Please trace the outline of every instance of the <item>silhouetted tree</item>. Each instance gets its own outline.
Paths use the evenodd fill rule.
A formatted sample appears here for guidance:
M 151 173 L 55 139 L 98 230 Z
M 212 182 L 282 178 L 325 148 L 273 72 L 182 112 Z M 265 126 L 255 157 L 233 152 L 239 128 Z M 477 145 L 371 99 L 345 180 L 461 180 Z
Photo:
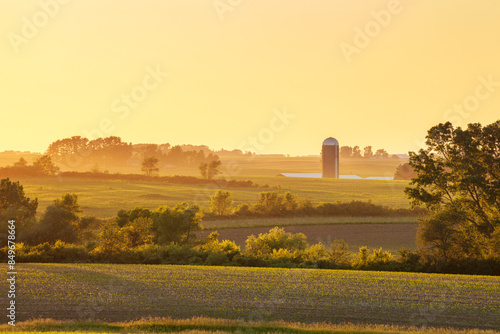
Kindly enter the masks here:
M 89 141 L 88 139 L 80 136 L 74 136 L 70 138 L 65 138 L 51 143 L 45 152 L 45 154 L 51 157 L 55 162 L 71 167 L 75 167 L 85 162 L 89 155 L 90 154 L 88 145 Z
M 27 161 L 22 157 L 18 160 L 18 161 L 13 164 L 14 167 L 27 167 L 28 165 Z
M 365 158 L 369 158 L 373 157 L 373 155 L 372 146 L 367 146 L 365 147 L 364 148 L 364 152 L 363 157 Z
M 207 173 L 207 178 L 208 180 L 212 180 L 213 178 L 214 177 L 220 173 L 220 167 L 222 163 L 220 160 L 213 160 L 208 164 Z
M 89 150 L 90 162 L 101 163 L 108 165 L 120 165 L 126 163 L 128 159 L 132 157 L 133 148 L 131 143 L 127 143 L 122 141 L 120 137 L 114 136 L 103 138 L 98 138 L 89 142 L 88 145 Z
M 405 164 L 401 164 L 398 166 L 394 175 L 394 179 L 397 180 L 409 180 L 417 176 L 417 174 L 410 165 L 409 163 L 403 163 Z
M 355 158 L 362 158 L 361 151 L 359 147 L 360 146 L 354 146 L 352 150 L 352 156 L 350 157 Z
M 207 179 L 207 172 L 208 164 L 204 162 L 203 162 L 199 164 L 199 167 L 200 173 L 202 177 L 202 178 Z
M 352 147 L 348 146 L 342 146 L 341 145 L 339 154 L 341 158 L 346 159 L 351 158 L 352 154 Z
M 150 176 L 158 174 L 159 170 L 157 166 L 159 161 L 157 157 L 152 156 L 150 157 L 145 157 L 143 161 L 141 170 L 146 173 L 147 176 Z
M 389 158 L 389 156 L 388 152 L 384 149 L 379 149 L 375 152 L 375 156 L 379 158 L 385 158 L 383 159 Z
M 55 175 L 59 172 L 60 168 L 54 165 L 51 158 L 47 155 L 44 155 L 39 158 L 33 163 L 33 167 L 37 168 L 38 169 L 45 175 Z

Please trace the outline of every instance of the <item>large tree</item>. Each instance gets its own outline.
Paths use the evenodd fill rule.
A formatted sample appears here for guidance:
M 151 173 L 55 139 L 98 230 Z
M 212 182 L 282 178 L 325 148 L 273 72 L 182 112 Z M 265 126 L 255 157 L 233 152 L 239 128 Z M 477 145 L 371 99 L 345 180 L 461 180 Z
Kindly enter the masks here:
M 89 139 L 79 136 L 72 136 L 74 137 L 61 139 L 54 142 L 50 144 L 45 153 L 52 158 L 55 162 L 60 163 L 69 167 L 74 168 L 80 166 L 87 158 L 89 154 L 88 147 Z
M 55 175 L 60 172 L 60 168 L 54 165 L 50 156 L 48 155 L 43 155 L 35 161 L 33 163 L 33 167 L 39 170 L 41 174 L 46 175 Z
M 47 242 L 52 244 L 59 240 L 70 243 L 78 241 L 78 231 L 81 218 L 79 216 L 82 212 L 78 203 L 78 198 L 76 194 L 63 194 L 60 199 L 56 199 L 51 206 L 49 205 L 41 218 L 38 224 L 33 230 L 28 240 L 28 243 L 37 244 Z
M 340 157 L 344 159 L 346 159 L 351 158 L 352 154 L 352 147 L 348 146 L 341 146 L 340 149 Z
M 159 171 L 158 164 L 159 160 L 157 157 L 151 156 L 143 159 L 142 164 L 141 170 L 148 176 L 150 176 L 157 175 Z
M 373 157 L 373 155 L 372 146 L 367 146 L 365 147 L 364 148 L 364 152 L 363 157 L 365 158 L 369 158 Z
M 432 214 L 431 218 L 423 221 L 420 236 L 436 235 L 435 231 L 431 234 L 429 229 L 436 229 L 439 224 L 435 223 L 446 213 L 446 228 L 452 230 L 450 236 L 455 233 L 457 237 L 466 232 L 468 240 L 474 237 L 469 235 L 473 232 L 480 238 L 490 239 L 499 235 L 494 231 L 499 229 L 500 223 L 500 120 L 484 127 L 480 123 L 469 124 L 466 129 L 456 128 L 449 122 L 435 126 L 429 130 L 426 139 L 427 148 L 421 149 L 418 153 L 410 152 L 410 165 L 417 174 L 405 191 L 413 205 L 425 204 Z M 455 213 L 450 215 L 450 211 Z
M 352 154 L 351 157 L 354 158 L 362 158 L 361 151 L 359 147 L 360 146 L 354 146 L 352 150 Z
M 173 209 L 165 206 L 160 208 L 152 213 L 154 241 L 160 244 L 167 244 L 171 243 L 188 244 L 196 238 L 195 232 L 202 229 L 201 220 L 203 215 L 200 207 L 194 205 L 190 206 L 186 203 L 179 203 Z
M 228 215 L 232 213 L 233 209 L 233 200 L 231 199 L 231 195 L 229 191 L 222 190 L 218 190 L 211 198 L 210 207 L 210 211 L 216 215 L 221 216 Z
M 1 237 L 0 245 L 4 245 L 6 242 L 7 225 L 9 220 L 15 220 L 16 231 L 22 234 L 24 234 L 27 228 L 34 224 L 35 220 L 35 216 L 38 204 L 37 199 L 33 200 L 25 196 L 23 186 L 18 183 L 20 182 L 13 182 L 8 178 L 0 180 L 0 239 Z

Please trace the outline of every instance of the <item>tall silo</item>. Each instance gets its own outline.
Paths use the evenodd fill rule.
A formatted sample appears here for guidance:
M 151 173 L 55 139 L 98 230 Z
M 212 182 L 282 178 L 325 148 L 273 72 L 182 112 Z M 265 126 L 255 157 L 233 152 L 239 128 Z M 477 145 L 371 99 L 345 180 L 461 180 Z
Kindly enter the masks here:
M 334 138 L 330 137 L 325 139 L 322 146 L 322 178 L 339 178 L 339 142 Z

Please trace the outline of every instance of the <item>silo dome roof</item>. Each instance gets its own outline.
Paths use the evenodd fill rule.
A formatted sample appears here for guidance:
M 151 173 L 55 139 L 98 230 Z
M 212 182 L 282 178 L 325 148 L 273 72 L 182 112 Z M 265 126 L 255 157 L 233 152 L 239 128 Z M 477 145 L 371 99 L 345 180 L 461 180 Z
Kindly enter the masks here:
M 323 143 L 323 145 L 334 145 L 338 146 L 339 145 L 338 141 L 334 138 L 332 137 L 328 137 L 330 138 L 325 139 Z

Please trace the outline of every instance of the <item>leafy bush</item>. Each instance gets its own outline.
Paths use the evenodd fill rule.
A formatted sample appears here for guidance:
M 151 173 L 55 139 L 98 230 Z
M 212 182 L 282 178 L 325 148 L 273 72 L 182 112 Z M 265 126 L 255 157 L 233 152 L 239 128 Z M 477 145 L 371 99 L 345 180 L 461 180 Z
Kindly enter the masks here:
M 325 247 L 322 243 L 317 243 L 308 247 L 304 252 L 304 261 L 307 261 L 313 263 L 320 261 L 324 261 L 329 259 L 329 255 Z
M 236 245 L 233 241 L 225 240 L 221 242 L 218 241 L 218 232 L 212 232 L 207 238 L 205 242 L 198 247 L 198 250 L 202 252 L 206 252 L 209 254 L 207 259 L 207 261 L 209 257 L 213 263 L 216 258 L 220 262 L 222 258 L 226 259 L 222 262 L 224 263 L 230 261 L 241 252 L 240 247 Z
M 344 240 L 340 240 L 335 239 L 331 245 L 330 244 L 329 259 L 335 267 L 346 267 L 350 266 L 350 261 L 351 253 L 349 252 L 349 248 L 347 244 Z
M 189 206 L 187 203 L 179 203 L 173 209 L 166 206 L 161 207 L 152 213 L 153 225 L 153 232 L 155 236 L 154 241 L 159 244 L 168 244 L 173 242 L 175 243 L 188 244 L 196 239 L 196 235 L 194 232 L 202 229 L 201 223 L 202 215 L 202 211 L 198 206 L 194 205 Z
M 231 214 L 233 211 L 233 202 L 230 192 L 223 190 L 219 190 L 210 198 L 211 200 L 210 207 L 210 211 L 214 214 L 218 216 L 223 216 Z
M 245 217 L 246 216 L 250 216 L 254 213 L 250 210 L 250 208 L 248 204 L 240 204 L 236 209 L 234 213 L 237 216 L 241 216 Z
M 257 237 L 251 235 L 246 241 L 245 254 L 261 257 L 267 257 L 275 251 L 279 251 L 281 249 L 285 249 L 291 252 L 297 251 L 304 251 L 308 246 L 305 235 L 301 233 L 294 234 L 287 232 L 285 232 L 283 228 L 275 227 L 267 233 L 262 233 Z

